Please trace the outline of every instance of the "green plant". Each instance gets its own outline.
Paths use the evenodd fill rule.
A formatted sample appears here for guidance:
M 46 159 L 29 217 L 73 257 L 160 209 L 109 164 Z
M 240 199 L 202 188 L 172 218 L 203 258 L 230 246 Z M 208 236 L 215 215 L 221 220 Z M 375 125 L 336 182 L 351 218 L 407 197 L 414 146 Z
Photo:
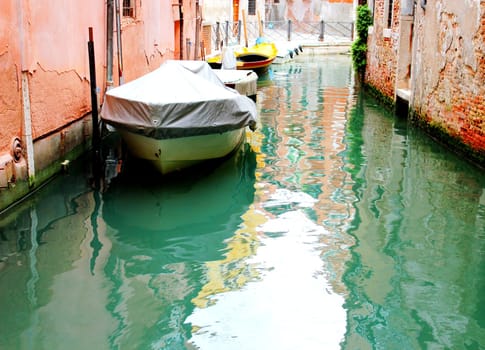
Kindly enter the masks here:
M 351 50 L 354 68 L 357 72 L 364 72 L 365 70 L 366 64 L 367 44 L 359 39 L 357 39 L 352 43 Z
M 356 30 L 358 38 L 362 39 L 365 43 L 367 41 L 368 31 L 368 27 L 372 25 L 373 20 L 372 18 L 372 14 L 368 6 L 369 5 L 358 5 L 357 9 Z
M 354 68 L 357 72 L 362 73 L 365 71 L 366 64 L 367 44 L 368 29 L 372 22 L 372 15 L 370 10 L 367 5 L 359 5 L 357 8 L 357 12 L 356 27 L 357 37 L 352 44 L 351 51 Z

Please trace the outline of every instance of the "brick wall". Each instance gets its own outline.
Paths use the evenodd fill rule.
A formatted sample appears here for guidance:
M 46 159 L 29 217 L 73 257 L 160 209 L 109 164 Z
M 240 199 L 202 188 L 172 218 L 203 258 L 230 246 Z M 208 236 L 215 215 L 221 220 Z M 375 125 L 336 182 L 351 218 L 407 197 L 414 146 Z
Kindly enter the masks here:
M 411 93 L 410 110 L 414 119 L 444 141 L 463 151 L 473 159 L 485 165 L 485 0 L 460 1 L 428 0 L 424 9 L 418 1 L 414 9 L 413 38 L 400 38 L 404 19 L 401 15 L 401 6 L 406 7 L 406 0 L 394 0 L 391 25 L 389 29 L 387 20 L 389 0 L 375 0 L 373 29 L 369 36 L 365 82 L 393 101 L 395 100 L 397 86 L 396 82 L 399 60 L 404 60 L 400 48 L 412 45 L 411 60 L 411 81 L 409 85 Z
M 485 0 L 479 0 L 457 4 L 443 0 L 436 0 L 437 6 L 432 6 L 429 0 L 426 9 L 417 8 L 415 21 L 416 39 L 415 62 L 413 66 L 413 82 L 414 88 L 411 108 L 415 112 L 414 117 L 422 123 L 426 123 L 441 134 L 446 141 L 465 149 L 472 157 L 477 157 L 480 162 L 485 161 Z
M 369 32 L 368 43 L 367 64 L 365 81 L 377 89 L 386 96 L 394 99 L 395 92 L 397 65 L 398 38 L 399 21 L 400 3 L 398 0 L 394 0 L 393 5 L 391 27 L 388 29 L 387 17 L 388 9 L 386 0 L 375 0 L 374 15 L 374 23 L 371 34 Z

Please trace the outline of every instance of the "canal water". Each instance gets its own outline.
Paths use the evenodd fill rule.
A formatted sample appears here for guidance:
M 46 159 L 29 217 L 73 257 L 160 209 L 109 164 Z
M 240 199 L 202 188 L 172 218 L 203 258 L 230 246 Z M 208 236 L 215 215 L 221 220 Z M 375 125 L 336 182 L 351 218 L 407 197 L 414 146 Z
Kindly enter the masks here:
M 200 349 L 204 350 L 365 349 L 485 349 L 485 179 L 482 172 L 396 117 L 355 86 L 349 56 L 313 56 L 303 54 L 288 64 L 274 65 L 268 75 L 260 78 L 258 90 L 259 129 L 248 136 L 248 144 L 227 161 L 207 164 L 176 176 L 161 178 L 143 163 L 121 155 L 115 137 L 103 150 L 107 165 L 103 182 L 91 181 L 89 157 L 73 163 L 69 170 L 0 217 L 0 349 Z

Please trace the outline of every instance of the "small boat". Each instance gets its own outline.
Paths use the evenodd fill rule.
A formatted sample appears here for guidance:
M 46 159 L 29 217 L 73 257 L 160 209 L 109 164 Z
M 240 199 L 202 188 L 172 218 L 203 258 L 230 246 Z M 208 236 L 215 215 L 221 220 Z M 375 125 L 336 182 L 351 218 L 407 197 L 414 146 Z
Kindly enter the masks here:
M 272 43 L 258 43 L 253 46 L 249 48 L 245 47 L 235 52 L 236 57 L 238 64 L 238 69 L 246 69 L 257 70 L 262 71 L 267 69 L 275 59 L 277 55 L 277 50 L 276 46 Z
M 244 70 L 228 69 L 215 69 L 213 70 L 222 82 L 227 86 L 236 90 L 240 93 L 249 97 L 254 101 L 256 101 L 257 93 L 257 87 L 258 75 L 253 71 Z
M 128 147 L 128 151 L 134 156 L 150 161 L 163 174 L 181 170 L 206 160 L 222 158 L 232 153 L 245 141 L 246 127 L 254 130 L 256 126 L 256 106 L 253 100 L 224 85 L 205 61 L 170 61 L 163 64 L 156 70 L 130 82 L 107 91 L 101 111 L 101 118 L 104 122 L 117 130 Z
M 234 53 L 236 60 L 236 69 L 241 70 L 253 70 L 259 73 L 266 71 L 276 58 L 278 50 L 273 42 L 263 42 L 261 43 L 257 43 L 250 47 L 243 47 L 234 49 Z M 222 62 L 222 55 L 216 55 L 207 59 L 207 62 L 214 68 L 221 68 Z
M 276 64 L 283 64 L 289 62 L 301 53 L 303 52 L 302 46 L 298 44 L 295 44 L 291 42 L 279 41 L 281 42 L 274 42 L 277 49 L 277 55 L 273 63 Z

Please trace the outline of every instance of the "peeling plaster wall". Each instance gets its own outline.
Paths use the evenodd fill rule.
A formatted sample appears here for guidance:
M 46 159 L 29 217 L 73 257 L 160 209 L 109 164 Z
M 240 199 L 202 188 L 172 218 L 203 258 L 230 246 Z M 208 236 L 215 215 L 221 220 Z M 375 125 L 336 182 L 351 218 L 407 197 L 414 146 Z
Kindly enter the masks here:
M 458 2 L 454 1 L 435 0 L 429 1 L 425 10 L 418 6 L 416 11 L 412 77 L 413 81 L 413 91 L 411 105 L 417 116 L 427 123 L 436 127 L 453 138 L 485 157 L 485 0 L 466 0 Z
M 287 0 L 287 19 L 296 22 L 295 24 L 299 22 L 311 22 L 320 20 L 320 4 L 318 1 L 316 4 L 314 0 Z
M 321 20 L 329 22 L 351 22 L 354 20 L 355 12 L 353 0 L 329 0 L 325 1 L 321 1 L 321 6 L 320 14 Z
M 175 36 L 174 29 L 174 21 L 172 15 L 172 5 L 171 1 L 144 1 L 140 7 L 140 1 L 136 1 L 136 14 L 135 18 L 123 18 L 122 23 L 122 35 L 123 75 L 126 82 L 130 81 L 143 75 L 159 67 L 161 63 L 168 59 L 174 59 Z M 194 40 L 195 24 L 192 24 L 194 16 L 195 10 L 190 7 L 190 2 L 186 0 L 184 3 L 184 44 L 186 36 Z M 116 42 L 114 46 L 115 54 L 115 74 L 117 69 Z M 178 12 L 178 7 L 173 8 Z
M 221 0 L 203 0 L 203 17 L 205 21 L 209 24 L 214 24 L 218 22 L 224 23 L 226 20 L 232 22 L 233 19 L 232 14 L 233 1 Z
M 248 15 L 248 0 L 233 0 L 229 1 L 225 0 L 203 0 L 203 19 L 208 24 L 214 24 L 219 21 L 222 24 L 227 21 L 232 22 L 234 18 L 234 11 L 238 10 L 238 16 L 239 20 L 243 21 L 242 10 L 246 11 L 247 21 L 257 21 L 257 12 L 259 11 L 262 20 L 265 20 L 265 1 L 256 1 L 256 15 Z M 238 1 L 238 7 L 235 6 Z
M 74 69 L 62 72 L 52 71 L 48 71 L 38 65 L 31 76 L 29 87 L 31 93 L 30 104 L 31 102 L 32 130 L 34 139 L 48 134 L 60 128 L 64 125 L 77 120 L 91 111 L 90 92 L 89 78 L 81 79 Z
M 82 117 L 91 110 L 90 101 L 89 68 L 87 48 L 88 36 L 88 28 L 93 27 L 97 68 L 96 74 L 98 87 L 103 87 L 104 81 L 105 39 L 106 35 L 105 12 L 104 4 L 97 4 L 93 1 L 79 2 L 61 2 L 54 0 L 25 2 L 24 12 L 27 17 L 24 27 L 26 45 L 25 52 L 25 65 L 22 69 L 29 71 L 29 84 L 33 134 L 34 140 L 44 136 L 61 127 Z
M 2 1 L 0 8 L 1 13 L 0 20 L 0 75 L 1 79 L 0 90 L 0 154 L 9 152 L 12 138 L 21 134 L 22 123 L 21 120 L 22 109 L 21 104 L 21 94 L 19 68 L 20 62 L 20 50 L 18 36 L 17 24 L 18 18 L 16 12 L 16 6 L 14 1 Z
M 317 22 L 321 20 L 329 22 L 352 22 L 354 19 L 354 7 L 353 0 L 280 0 L 280 3 L 272 3 L 269 8 L 266 18 L 267 21 L 284 21 L 291 20 L 297 23 L 301 21 L 310 22 Z
M 106 86 L 106 49 L 107 1 L 89 0 L 82 1 L 34 0 L 1 0 L 0 5 L 0 121 L 0 210 L 30 189 L 36 186 L 60 169 L 59 161 L 71 151 L 78 156 L 80 148 L 87 148 L 91 130 L 89 126 L 91 107 L 88 48 L 89 28 L 93 27 L 97 85 L 99 93 L 98 98 L 101 103 Z M 123 76 L 126 82 L 157 68 L 163 61 L 174 58 L 175 43 L 175 25 L 171 0 L 134 0 L 136 18 L 122 18 Z M 196 19 L 195 12 L 195 0 L 184 0 L 184 38 L 195 42 Z M 24 144 L 23 159 L 14 165 L 10 151 L 13 138 L 19 136 Z M 113 76 L 118 86 L 116 34 L 114 29 L 113 38 Z M 26 180 L 28 175 L 29 179 L 28 186 L 20 185 L 18 180 Z M 33 145 L 26 151 L 25 144 Z M 9 186 L 17 180 L 18 186 Z

